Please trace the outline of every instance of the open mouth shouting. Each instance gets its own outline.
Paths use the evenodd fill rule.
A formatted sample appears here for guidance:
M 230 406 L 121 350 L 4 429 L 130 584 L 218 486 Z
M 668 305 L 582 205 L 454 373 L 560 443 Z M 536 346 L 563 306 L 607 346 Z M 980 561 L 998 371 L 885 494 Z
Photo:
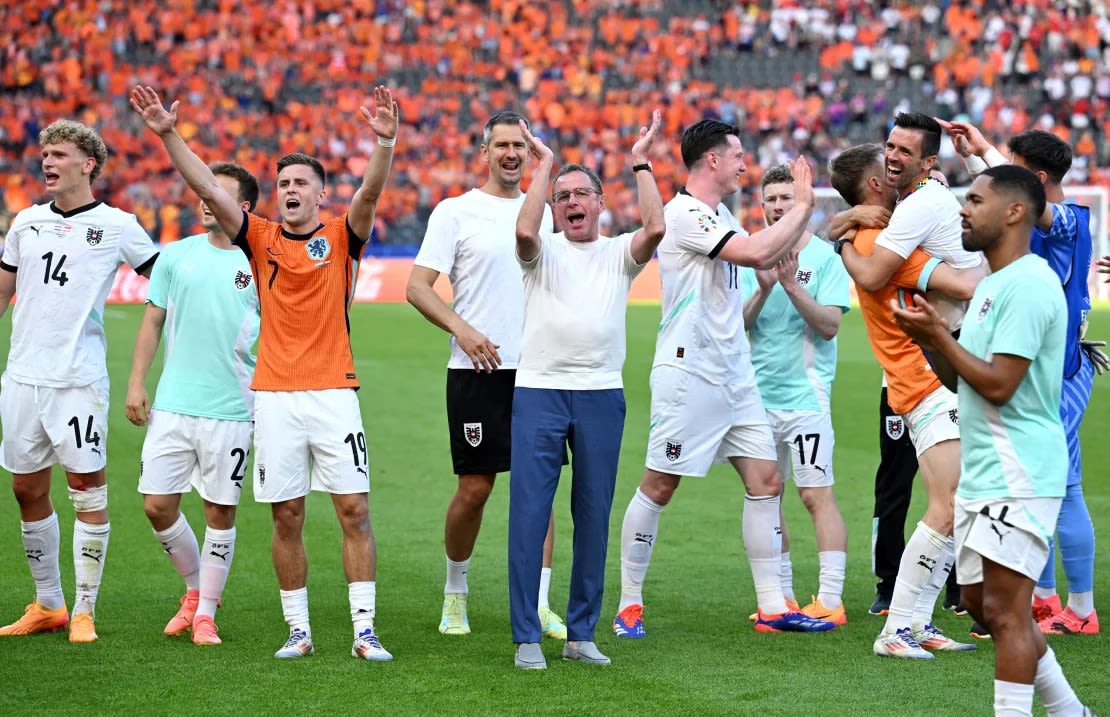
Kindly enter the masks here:
M 587 216 L 586 212 L 581 209 L 569 209 L 566 214 L 566 231 L 581 232 L 586 228 Z
M 60 174 L 52 170 L 44 170 L 44 178 L 46 186 L 51 186 L 57 183 L 60 178 Z

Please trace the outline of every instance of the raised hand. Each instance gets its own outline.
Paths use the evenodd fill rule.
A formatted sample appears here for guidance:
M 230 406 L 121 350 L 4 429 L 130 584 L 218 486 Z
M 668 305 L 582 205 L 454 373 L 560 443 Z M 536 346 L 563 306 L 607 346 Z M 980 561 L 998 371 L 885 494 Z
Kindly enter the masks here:
M 175 100 L 167 112 L 156 92 L 151 87 L 138 85 L 132 89 L 130 96 L 130 104 L 142 117 L 147 127 L 159 136 L 173 132 L 177 117 L 177 112 L 180 102 Z
M 359 111 L 367 121 L 370 127 L 379 138 L 386 140 L 394 139 L 397 133 L 399 114 L 399 105 L 393 97 L 390 89 L 384 86 L 378 85 L 373 92 L 372 109 L 365 106 L 360 106 Z
M 657 109 L 652 112 L 652 120 L 649 127 L 641 127 L 639 137 L 631 149 L 631 153 L 633 164 L 641 164 L 647 162 L 650 149 L 660 130 L 662 124 L 660 111 Z
M 781 259 L 775 268 L 776 279 L 784 288 L 789 289 L 792 285 L 797 283 L 798 255 L 798 251 L 791 251 Z
M 531 156 L 539 162 L 548 161 L 553 161 L 554 157 L 552 150 L 548 147 L 538 138 L 531 133 L 525 121 L 521 120 L 519 124 Z
M 1108 275 L 1104 283 L 1110 283 L 1110 256 L 1105 256 L 1097 259 L 1098 273 L 1104 274 Z
M 947 325 L 945 321 L 923 295 L 914 294 L 914 304 L 901 308 L 896 300 L 892 299 L 890 303 L 895 321 L 905 333 L 928 349 L 934 349 L 936 338 L 943 333 L 948 333 Z
M 987 141 L 978 128 L 968 122 L 958 121 L 947 121 L 936 118 L 941 127 L 951 136 L 957 152 L 964 157 L 972 155 L 982 156 L 991 148 L 991 144 Z
M 793 191 L 796 204 L 808 205 L 812 206 L 815 201 L 812 180 L 812 171 L 805 157 L 800 155 L 790 163 L 790 168 L 793 179 Z

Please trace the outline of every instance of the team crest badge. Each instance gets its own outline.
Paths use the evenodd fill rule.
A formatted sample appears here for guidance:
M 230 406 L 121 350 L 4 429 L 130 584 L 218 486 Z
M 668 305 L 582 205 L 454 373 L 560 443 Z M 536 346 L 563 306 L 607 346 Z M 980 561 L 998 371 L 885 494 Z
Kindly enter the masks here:
M 811 281 L 813 273 L 812 269 L 803 269 L 799 268 L 796 273 L 796 281 L 799 285 L 804 287 Z
M 306 247 L 306 251 L 309 257 L 315 261 L 323 261 L 330 253 L 330 244 L 325 236 L 320 235 L 307 242 Z
M 86 237 L 87 243 L 91 246 L 96 246 L 102 241 L 104 229 L 100 228 L 90 228 L 87 229 Z
M 992 297 L 987 297 L 984 301 L 978 313 L 978 320 L 981 321 L 985 318 L 993 302 Z
M 252 276 L 248 273 L 239 270 L 236 274 L 234 281 L 236 288 L 240 290 L 246 289 L 251 284 Z
M 885 429 L 887 434 L 890 439 L 897 441 L 903 436 L 905 429 L 904 421 L 901 416 L 887 416 L 885 420 Z
M 479 446 L 482 441 L 483 435 L 481 422 L 477 422 L 475 423 L 464 423 L 464 436 L 467 442 L 473 447 Z
M 951 422 L 958 426 L 959 424 L 958 409 L 952 409 L 947 412 L 949 418 Z
M 672 462 L 678 460 L 682 452 L 682 441 L 667 440 L 665 446 L 665 455 L 668 460 Z

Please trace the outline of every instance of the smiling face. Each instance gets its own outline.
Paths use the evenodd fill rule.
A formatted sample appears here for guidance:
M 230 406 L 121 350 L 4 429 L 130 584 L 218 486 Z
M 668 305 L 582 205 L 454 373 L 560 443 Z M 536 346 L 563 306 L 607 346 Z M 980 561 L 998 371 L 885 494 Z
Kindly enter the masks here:
M 740 175 L 746 171 L 746 166 L 743 159 L 744 151 L 739 137 L 730 134 L 726 136 L 724 144 L 706 153 L 705 161 L 712 170 L 716 183 L 721 195 L 725 196 L 737 192 L 740 186 Z
M 569 241 L 586 242 L 597 240 L 599 234 L 599 218 L 605 207 L 605 196 L 598 191 L 587 174 L 580 171 L 572 171 L 557 178 L 553 187 L 553 213 L 555 222 L 564 232 Z
M 491 127 L 489 142 L 481 145 L 481 152 L 489 167 L 491 181 L 495 182 L 504 191 L 512 193 L 519 192 L 519 187 L 529 155 L 523 135 L 518 124 L 498 124 Z
M 304 164 L 292 164 L 279 171 L 277 179 L 277 190 L 279 211 L 285 225 L 296 233 L 304 233 L 296 230 L 309 225 L 307 231 L 313 230 L 319 223 L 319 208 L 326 196 L 326 192 L 320 179 L 311 166 Z
M 924 138 L 922 131 L 895 126 L 891 131 L 885 146 L 884 153 L 886 182 L 903 194 L 918 181 L 926 177 L 936 162 L 936 156 L 922 157 Z
M 41 152 L 44 180 L 46 191 L 54 197 L 62 196 L 79 191 L 88 191 L 92 172 L 96 165 L 96 160 L 83 152 L 72 142 L 67 141 L 44 145 Z

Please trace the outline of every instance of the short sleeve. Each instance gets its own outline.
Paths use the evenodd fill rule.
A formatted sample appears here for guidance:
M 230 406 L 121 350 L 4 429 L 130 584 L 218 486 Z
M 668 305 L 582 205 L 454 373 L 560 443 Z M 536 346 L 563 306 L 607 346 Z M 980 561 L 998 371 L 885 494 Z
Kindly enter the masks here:
M 1051 204 L 1053 215 L 1052 225 L 1046 236 L 1047 242 L 1073 244 L 1078 238 L 1079 234 L 1076 230 L 1078 219 L 1075 213 L 1065 205 L 1055 203 Z
M 8 233 L 5 242 L 2 257 L 0 257 L 0 268 L 12 272 L 17 271 L 19 265 L 20 253 L 20 236 L 22 232 L 22 226 L 18 226 L 18 216 L 16 222 Z
M 428 268 L 443 274 L 450 274 L 455 260 L 457 233 L 456 221 L 450 207 L 450 202 L 441 202 L 433 210 L 429 218 L 425 234 L 413 264 Z M 546 230 L 550 233 L 550 219 Z M 549 212 L 545 212 L 545 217 L 550 217 Z M 541 224 L 541 235 L 545 232 Z
M 754 269 L 749 267 L 740 267 L 740 274 L 742 295 L 747 298 L 752 297 L 756 292 L 758 288 L 758 284 L 756 274 Z
M 621 258 L 623 262 L 623 267 L 626 273 L 630 278 L 634 278 L 640 274 L 646 266 L 650 259 L 642 264 L 638 263 L 632 255 L 631 245 L 635 232 L 618 235 L 617 239 L 621 247 Z
M 881 231 L 875 242 L 875 246 L 881 246 L 895 253 L 904 259 L 908 258 L 914 249 L 918 248 L 930 234 L 935 226 L 936 214 L 923 198 L 919 201 L 908 200 L 894 211 L 887 227 Z
M 170 289 L 178 252 L 173 250 L 174 246 L 172 245 L 163 251 L 153 268 L 148 285 L 147 296 L 147 302 L 162 309 L 168 309 Z
M 684 250 L 704 255 L 714 260 L 728 241 L 736 232 L 719 218 L 700 207 L 692 207 L 678 213 L 674 225 L 676 246 Z
M 819 278 L 819 282 L 814 299 L 823 306 L 834 306 L 839 307 L 846 311 L 850 308 L 849 285 L 850 280 L 841 260 L 837 255 L 831 255 L 827 260 Z
M 1033 281 L 1018 286 L 1010 284 L 1003 301 L 998 302 L 996 320 L 989 350 L 992 355 L 1004 354 L 1021 357 L 1032 361 L 1038 354 L 1054 321 L 1059 319 L 1058 310 L 1062 302 L 1047 300 L 1046 291 L 1063 292 L 1057 283 L 1044 282 L 1044 291 L 1035 290 Z
M 256 251 L 262 250 L 270 227 L 275 223 L 257 215 L 248 212 L 244 210 L 242 223 L 238 234 L 233 240 L 234 244 L 242 249 L 249 259 L 253 257 Z
M 128 220 L 123 222 L 119 241 L 120 253 L 124 261 L 128 264 L 137 272 L 141 272 L 158 253 L 158 250 L 147 233 L 141 226 L 133 215 L 128 215 Z
M 909 256 L 895 271 L 888 282 L 902 289 L 913 290 L 917 288 L 922 276 L 932 257 L 922 250 L 916 248 Z

